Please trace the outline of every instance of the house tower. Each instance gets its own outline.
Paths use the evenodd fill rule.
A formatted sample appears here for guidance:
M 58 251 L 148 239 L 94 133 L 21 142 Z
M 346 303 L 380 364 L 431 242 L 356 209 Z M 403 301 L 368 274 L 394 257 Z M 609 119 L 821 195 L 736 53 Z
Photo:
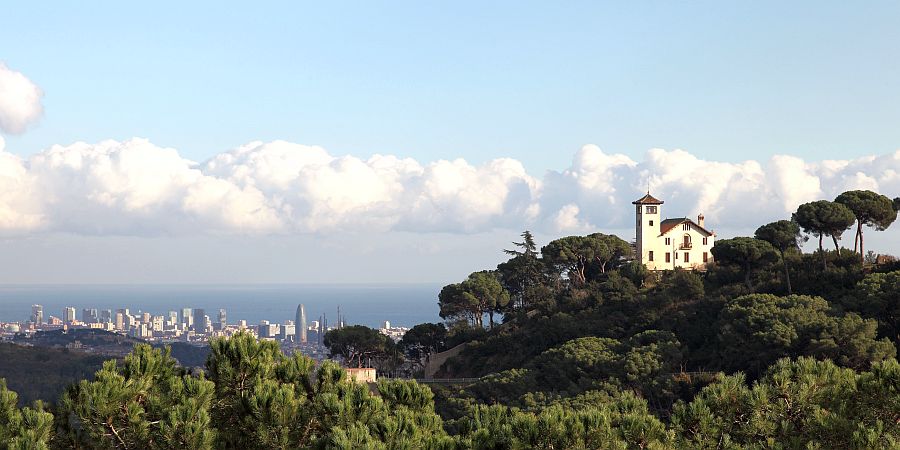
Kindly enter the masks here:
M 640 261 L 655 262 L 661 255 L 655 254 L 655 244 L 660 234 L 661 206 L 664 202 L 653 197 L 649 192 L 646 195 L 632 203 L 635 205 L 636 219 L 635 257 Z

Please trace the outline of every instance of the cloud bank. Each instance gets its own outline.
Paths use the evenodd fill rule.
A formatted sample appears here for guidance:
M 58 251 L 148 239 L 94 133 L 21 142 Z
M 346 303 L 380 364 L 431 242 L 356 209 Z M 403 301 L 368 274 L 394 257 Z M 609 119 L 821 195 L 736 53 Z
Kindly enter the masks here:
M 332 155 L 322 148 L 280 141 L 249 143 L 202 162 L 187 161 L 175 149 L 159 147 L 144 139 L 55 146 L 24 159 L 0 149 L 0 232 L 9 235 L 61 232 L 91 235 L 289 234 L 390 231 L 472 233 L 500 229 L 520 230 L 526 228 L 549 233 L 570 233 L 632 227 L 632 201 L 643 194 L 649 181 L 653 194 L 666 201 L 662 214 L 673 217 L 705 213 L 708 226 L 717 229 L 745 229 L 771 220 L 788 217 L 799 203 L 822 198 L 830 199 L 846 189 L 869 188 L 893 196 L 900 194 L 900 152 L 851 160 L 807 162 L 793 156 L 775 156 L 769 160 L 734 163 L 703 160 L 683 150 L 650 149 L 640 162 L 620 154 L 608 154 L 591 144 L 577 151 L 568 169 L 535 176 L 514 159 L 499 158 L 477 166 L 463 160 L 424 162 L 388 155 L 376 155 L 366 158 Z
M 28 126 L 36 122 L 43 115 L 43 108 L 41 102 L 43 94 L 39 87 L 21 73 L 11 70 L 0 62 L 0 131 L 11 134 L 19 134 L 24 132 Z

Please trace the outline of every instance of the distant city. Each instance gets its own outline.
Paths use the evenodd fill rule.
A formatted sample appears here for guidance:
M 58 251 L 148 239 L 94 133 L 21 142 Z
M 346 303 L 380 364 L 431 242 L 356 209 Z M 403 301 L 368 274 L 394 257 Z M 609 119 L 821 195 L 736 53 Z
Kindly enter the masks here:
M 324 314 L 313 320 L 308 320 L 304 304 L 297 305 L 295 320 L 285 320 L 282 324 L 264 320 L 251 324 L 242 318 L 229 323 L 226 309 L 220 309 L 211 316 L 205 309 L 185 307 L 160 315 L 143 312 L 132 313 L 128 308 L 110 309 L 85 308 L 80 310 L 80 317 L 75 306 L 64 307 L 59 316 L 48 314 L 40 303 L 31 306 L 31 317 L 25 322 L 0 322 L 0 336 L 5 339 L 28 336 L 43 331 L 86 329 L 101 330 L 116 333 L 151 342 L 185 342 L 200 346 L 205 345 L 213 338 L 228 337 L 240 332 L 250 333 L 260 340 L 278 341 L 285 348 L 322 358 L 326 356 L 322 341 L 326 331 L 346 327 L 345 318 L 337 306 L 337 320 L 332 321 Z M 381 323 L 380 332 L 396 341 L 402 338 L 409 328 L 393 326 L 386 320 Z

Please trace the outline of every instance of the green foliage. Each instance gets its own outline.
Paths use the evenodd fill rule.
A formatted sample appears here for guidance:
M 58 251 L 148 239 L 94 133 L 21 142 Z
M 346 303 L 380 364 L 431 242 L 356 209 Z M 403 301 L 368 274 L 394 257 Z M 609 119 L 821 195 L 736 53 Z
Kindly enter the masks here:
M 8 390 L 4 379 L 0 379 L 0 449 L 32 449 L 36 450 L 49 448 L 50 439 L 53 428 L 53 415 L 45 410 L 40 402 L 33 407 L 18 408 L 18 396 L 15 392 Z
M 444 350 L 448 331 L 444 324 L 440 323 L 422 323 L 414 326 L 406 332 L 398 344 L 401 349 L 408 354 L 417 357 L 421 354 L 425 355 Z
M 212 426 L 209 413 L 214 391 L 213 382 L 181 372 L 167 352 L 139 344 L 121 365 L 109 360 L 97 374 L 94 381 L 83 381 L 71 387 L 61 399 L 59 409 L 60 440 L 69 446 L 81 448 L 114 448 L 119 449 L 142 448 L 150 449 L 159 448 L 209 449 L 213 447 L 216 431 Z
M 593 263 L 600 273 L 606 273 L 607 269 L 615 268 L 623 261 L 631 256 L 631 247 L 627 242 L 613 235 L 607 235 L 600 233 L 596 233 L 586 236 L 569 236 L 552 241 L 541 249 L 544 261 L 558 273 L 566 276 L 574 286 L 582 286 L 588 281 L 588 269 Z
M 381 398 L 372 395 L 366 386 L 349 381 L 345 371 L 329 360 L 317 368 L 313 359 L 297 354 L 287 358 L 271 342 L 258 342 L 250 335 L 242 334 L 229 339 L 215 340 L 208 364 L 211 379 L 216 383 L 216 423 L 220 424 L 219 446 L 227 448 L 366 448 L 439 448 L 448 438 L 443 432 L 441 419 L 434 413 L 431 391 L 413 382 L 393 381 L 379 383 L 378 388 Z
M 781 220 L 761 226 L 757 229 L 755 233 L 756 238 L 767 242 L 780 252 L 784 270 L 787 294 L 792 294 L 792 289 L 786 252 L 791 252 L 799 250 L 800 243 L 804 240 L 801 236 L 800 226 L 796 222 L 787 220 Z
M 813 355 L 830 358 L 850 367 L 865 368 L 868 364 L 895 356 L 896 350 L 886 339 L 878 340 L 876 334 L 876 322 L 851 315 L 838 318 L 829 315 L 829 305 L 823 298 L 795 295 L 780 297 L 769 294 L 753 294 L 732 299 L 721 312 L 719 334 L 720 356 L 726 370 L 744 370 L 751 374 L 758 374 L 770 364 L 783 357 L 798 355 Z
M 491 328 L 494 324 L 494 314 L 502 310 L 510 301 L 510 294 L 503 287 L 497 277 L 496 273 L 492 271 L 481 271 L 470 274 L 468 278 L 461 283 L 448 285 L 441 290 L 439 297 L 440 314 L 442 318 L 461 318 L 469 320 L 477 327 L 483 327 L 483 315 L 488 314 Z
M 692 402 L 676 405 L 671 422 L 681 448 L 835 448 L 850 449 L 894 448 L 898 445 L 897 398 L 878 398 L 871 389 L 885 389 L 882 394 L 897 393 L 896 388 L 887 387 L 900 373 L 900 368 L 894 359 L 876 364 L 870 372 L 859 374 L 849 369 L 842 369 L 830 362 L 803 358 L 794 361 L 784 359 L 769 368 L 763 379 L 748 387 L 742 375 L 724 376 L 704 389 Z
M 668 271 L 662 275 L 662 278 L 652 291 L 652 295 L 668 302 L 683 302 L 701 299 L 705 296 L 705 287 L 701 278 L 696 272 L 680 269 L 672 271 Z
M 374 361 L 377 365 L 377 361 L 396 352 L 395 345 L 392 340 L 377 330 L 361 325 L 354 325 L 344 327 L 326 332 L 323 342 L 328 349 L 331 356 L 340 356 L 351 366 L 355 361 L 356 367 L 363 367 L 364 361 L 368 363 Z
M 800 205 L 792 218 L 804 231 L 817 237 L 819 241 L 819 250 L 822 254 L 823 268 L 826 264 L 825 260 L 823 242 L 824 236 L 831 236 L 836 250 L 839 248 L 838 241 L 843 232 L 849 229 L 856 219 L 851 210 L 841 203 L 820 200 Z
M 717 241 L 711 250 L 716 261 L 721 265 L 731 265 L 739 268 L 744 275 L 744 282 L 750 293 L 754 291 L 752 280 L 752 275 L 777 260 L 778 256 L 774 248 L 770 243 L 763 240 L 746 237 L 738 237 L 730 239 L 725 239 Z
M 29 404 L 39 400 L 47 402 L 55 401 L 71 384 L 91 377 L 101 367 L 106 358 L 102 356 L 71 351 L 64 349 L 33 346 L 23 346 L 7 343 L 0 343 L 0 378 L 5 378 L 9 388 L 16 391 L 22 404 Z
M 871 273 L 859 282 L 854 291 L 848 295 L 846 302 L 850 308 L 868 317 L 872 317 L 878 320 L 883 334 L 893 340 L 896 344 L 900 344 L 900 271 L 885 273 Z
M 505 289 L 509 292 L 511 300 L 507 309 L 511 312 L 518 310 L 526 310 L 534 305 L 541 297 L 542 291 L 541 287 L 549 280 L 532 234 L 528 231 L 524 231 L 521 235 L 524 241 L 512 243 L 518 248 L 513 250 L 503 250 L 506 254 L 512 256 L 509 260 L 498 265 L 496 273 L 499 280 Z
M 461 430 L 459 440 L 462 448 L 481 449 L 616 449 L 636 448 L 653 449 L 671 448 L 675 437 L 660 420 L 650 414 L 644 401 L 633 396 L 625 395 L 622 399 L 592 407 L 574 410 L 557 406 L 549 407 L 538 413 L 526 412 L 502 406 L 490 406 L 480 405 L 472 408 L 468 417 L 460 420 L 457 426 Z
M 529 410 L 467 402 L 458 417 L 446 425 L 436 413 L 432 390 L 411 380 L 378 381 L 375 395 L 368 386 L 348 381 L 345 371 L 329 360 L 319 366 L 303 355 L 285 356 L 270 345 L 244 334 L 214 341 L 208 364 L 210 379 L 181 372 L 167 353 L 141 344 L 120 364 L 109 360 L 93 381 L 73 386 L 61 401 L 55 434 L 52 415 L 41 407 L 17 409 L 17 397 L 0 379 L 0 448 L 21 449 L 72 448 L 135 449 L 171 448 L 322 449 L 512 449 L 845 448 L 849 449 L 896 448 L 900 441 L 900 365 L 893 358 L 873 363 L 865 372 L 810 358 L 777 360 L 750 386 L 743 375 L 719 375 L 692 398 L 676 404 L 666 422 L 651 411 L 647 393 L 633 388 L 645 380 L 672 370 L 681 347 L 670 333 L 649 330 L 626 339 L 578 338 L 544 353 L 529 370 L 515 370 L 486 379 L 488 393 L 506 385 L 508 390 L 535 381 L 534 375 L 558 367 L 559 373 L 545 375 L 592 387 L 573 396 L 560 396 L 558 392 L 529 392 Z M 821 310 L 816 299 L 789 298 L 787 302 Z M 859 326 L 861 319 L 855 317 L 848 325 Z M 208 414 L 221 408 L 226 414 Z
M 857 228 L 855 238 L 854 250 L 856 250 L 856 244 L 858 241 L 860 258 L 864 255 L 863 236 L 863 226 L 868 226 L 880 231 L 884 230 L 892 224 L 897 218 L 897 213 L 890 198 L 868 190 L 855 190 L 842 193 L 834 200 L 851 210 L 857 221 Z

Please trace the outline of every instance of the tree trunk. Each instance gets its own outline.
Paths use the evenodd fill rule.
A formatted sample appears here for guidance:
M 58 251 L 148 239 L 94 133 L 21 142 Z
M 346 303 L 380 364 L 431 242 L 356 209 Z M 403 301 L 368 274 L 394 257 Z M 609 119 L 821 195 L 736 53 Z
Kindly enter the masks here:
M 861 229 L 862 226 L 860 221 L 858 219 L 857 221 L 857 228 L 854 241 L 854 252 L 858 252 L 858 243 L 860 235 L 862 230 Z
M 820 233 L 819 236 L 819 248 L 822 259 L 823 266 L 823 270 L 827 270 L 827 262 L 824 251 L 823 245 L 823 241 L 824 233 Z
M 787 262 L 785 258 L 785 254 L 783 250 L 781 250 L 782 259 L 784 268 L 786 284 L 788 295 L 792 295 L 792 290 L 789 272 Z
M 489 318 L 490 329 L 492 330 L 494 325 L 494 322 L 493 317 L 494 313 L 492 310 L 488 312 Z
M 860 248 L 860 252 L 861 260 L 864 264 L 865 259 L 864 255 L 865 255 L 864 251 L 863 236 L 862 228 L 860 226 L 859 234 Z
M 833 235 L 830 237 L 832 237 L 835 247 L 836 253 L 839 253 L 839 249 L 840 249 L 838 242 L 838 238 L 837 235 Z

